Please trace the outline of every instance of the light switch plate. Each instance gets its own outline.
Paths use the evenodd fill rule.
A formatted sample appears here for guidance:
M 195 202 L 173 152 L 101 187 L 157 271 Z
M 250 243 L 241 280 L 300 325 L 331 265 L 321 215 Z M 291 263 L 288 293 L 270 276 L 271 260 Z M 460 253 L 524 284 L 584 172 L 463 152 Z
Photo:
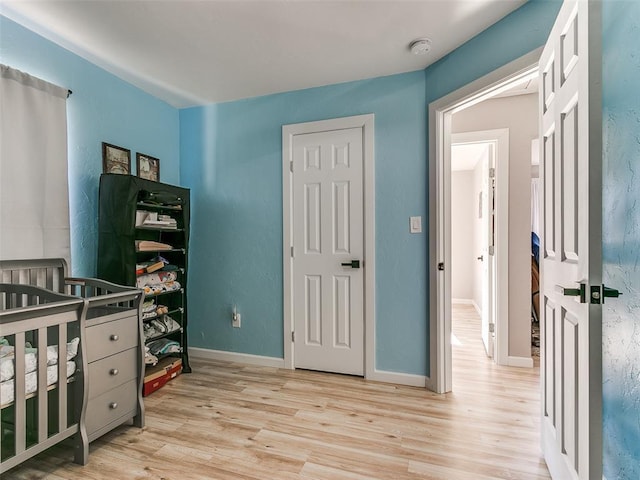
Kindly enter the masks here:
M 414 216 L 410 217 L 410 233 L 422 233 L 422 217 L 420 216 Z

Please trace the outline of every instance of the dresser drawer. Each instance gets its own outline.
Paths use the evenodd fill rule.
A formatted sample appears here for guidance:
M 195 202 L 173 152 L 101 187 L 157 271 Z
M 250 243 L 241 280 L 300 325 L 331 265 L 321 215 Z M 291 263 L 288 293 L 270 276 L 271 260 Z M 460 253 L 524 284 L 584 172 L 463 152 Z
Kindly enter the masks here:
M 136 347 L 127 350 L 91 363 L 88 368 L 89 376 L 89 398 L 92 399 L 130 380 L 138 378 L 138 359 L 139 351 Z
M 87 349 L 87 357 L 89 363 L 97 360 L 137 346 L 139 333 L 138 326 L 138 321 L 136 316 L 125 318 L 92 326 L 86 327 Z
M 112 390 L 106 392 L 88 401 L 86 413 L 86 424 L 87 434 L 90 436 L 99 429 L 115 421 L 128 414 L 132 417 L 135 413 L 138 390 L 136 381 L 132 380 Z

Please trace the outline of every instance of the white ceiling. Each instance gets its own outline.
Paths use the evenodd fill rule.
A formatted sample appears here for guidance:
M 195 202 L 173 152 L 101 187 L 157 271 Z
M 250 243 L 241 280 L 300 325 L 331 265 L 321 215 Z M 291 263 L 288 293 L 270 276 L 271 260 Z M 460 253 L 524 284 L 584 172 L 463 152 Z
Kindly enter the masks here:
M 424 69 L 523 4 L 526 0 L 254 0 L 132 0 L 0 0 L 0 13 L 89 60 L 131 83 L 177 107 L 184 107 L 244 98 Z M 432 50 L 425 56 L 412 55 L 407 48 L 410 42 L 420 36 L 432 39 Z

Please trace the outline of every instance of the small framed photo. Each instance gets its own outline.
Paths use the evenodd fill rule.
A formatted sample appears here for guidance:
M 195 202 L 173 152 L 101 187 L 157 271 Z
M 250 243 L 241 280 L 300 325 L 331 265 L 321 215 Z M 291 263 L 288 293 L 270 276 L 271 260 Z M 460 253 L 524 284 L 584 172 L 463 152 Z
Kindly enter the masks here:
M 114 145 L 103 142 L 102 144 L 103 166 L 103 173 L 126 174 L 131 174 L 131 163 L 130 150 Z
M 138 152 L 136 156 L 137 164 L 137 173 L 138 177 L 158 182 L 160 178 L 159 165 L 160 159 Z

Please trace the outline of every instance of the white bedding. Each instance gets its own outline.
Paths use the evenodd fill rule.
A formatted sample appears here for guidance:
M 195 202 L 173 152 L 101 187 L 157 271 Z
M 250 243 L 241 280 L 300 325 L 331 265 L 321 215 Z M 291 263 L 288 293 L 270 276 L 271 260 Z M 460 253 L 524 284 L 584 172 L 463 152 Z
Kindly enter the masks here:
M 0 383 L 0 405 L 4 406 L 14 401 L 15 395 L 15 382 L 13 379 Z M 25 394 L 27 395 L 35 392 L 38 386 L 37 373 L 35 370 L 25 375 Z M 55 384 L 58 380 L 58 364 L 47 366 L 47 386 Z M 76 365 L 74 361 L 67 361 L 66 365 L 67 369 L 67 379 L 76 371 Z
M 4 382 L 12 379 L 15 375 L 14 356 L 14 347 L 7 345 L 0 345 L 0 382 Z M 37 370 L 37 348 L 25 347 L 25 373 L 28 374 Z M 49 366 L 58 364 L 58 345 L 47 346 L 47 365 Z M 67 361 L 72 360 L 77 354 L 79 342 L 79 338 L 77 337 L 67 343 Z

